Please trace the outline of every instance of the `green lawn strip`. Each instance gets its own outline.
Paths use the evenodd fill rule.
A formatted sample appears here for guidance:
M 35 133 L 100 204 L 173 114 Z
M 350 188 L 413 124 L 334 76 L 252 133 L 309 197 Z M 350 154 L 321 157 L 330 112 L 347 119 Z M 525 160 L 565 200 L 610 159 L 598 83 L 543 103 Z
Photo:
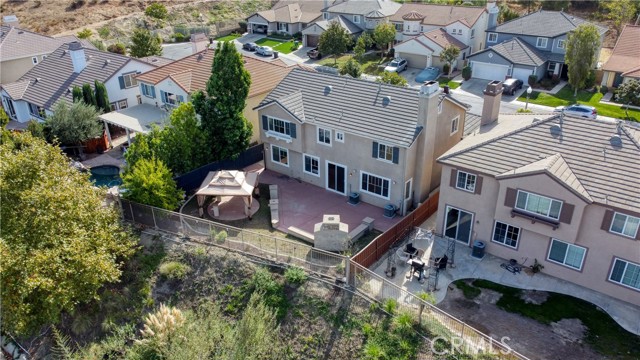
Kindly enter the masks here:
M 462 290 L 464 296 L 468 299 L 473 299 L 480 295 L 481 291 L 481 290 L 476 287 L 469 285 L 466 281 L 461 279 L 454 282 L 454 284 L 458 289 Z
M 363 73 L 374 75 L 380 75 L 384 69 L 381 65 L 390 60 L 389 58 L 381 59 L 379 55 L 373 53 L 362 56 L 364 57 L 359 63 L 361 66 Z M 318 64 L 325 66 L 331 67 L 338 68 L 343 64 L 349 60 L 353 56 L 350 54 L 346 54 L 338 57 L 336 62 L 332 56 L 323 57 L 319 62 L 318 60 Z
M 290 53 L 296 49 L 293 48 L 294 42 L 293 40 L 284 40 L 269 38 L 265 37 L 254 42 L 258 45 L 263 46 L 269 46 L 275 51 L 286 54 Z
M 222 36 L 214 39 L 217 41 L 231 41 L 237 38 L 241 37 L 241 35 L 239 34 L 228 34 L 230 35 Z
M 640 354 L 640 337 L 626 331 L 619 325 L 605 312 L 588 302 L 571 296 L 554 293 L 549 293 L 548 299 L 540 305 L 526 303 L 520 296 L 521 290 L 500 285 L 484 280 L 475 280 L 472 284 L 477 287 L 489 289 L 499 292 L 503 295 L 495 305 L 507 311 L 520 314 L 536 320 L 542 323 L 547 324 L 565 319 L 578 318 L 588 329 L 586 339 L 593 349 L 607 356 L 618 356 L 623 359 L 633 359 L 632 354 Z
M 440 86 L 448 85 L 450 89 L 456 89 L 462 84 L 454 81 L 445 77 L 440 77 L 438 80 Z
M 626 111 L 620 107 L 613 105 L 598 103 L 604 95 L 599 92 L 592 93 L 585 91 L 579 91 L 577 97 L 573 97 L 573 89 L 568 85 L 555 94 L 550 94 L 533 91 L 529 98 L 529 102 L 533 104 L 543 105 L 553 107 L 570 105 L 577 103 L 593 106 L 597 109 L 599 115 L 623 119 L 627 119 Z M 632 121 L 640 121 L 640 111 L 629 109 L 628 113 Z M 526 92 L 517 100 L 527 102 Z

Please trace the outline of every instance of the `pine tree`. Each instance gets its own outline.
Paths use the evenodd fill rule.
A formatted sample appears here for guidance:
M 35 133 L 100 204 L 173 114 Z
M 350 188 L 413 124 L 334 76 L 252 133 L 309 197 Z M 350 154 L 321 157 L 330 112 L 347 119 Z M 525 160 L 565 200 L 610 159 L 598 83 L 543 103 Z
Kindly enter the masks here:
M 136 58 L 140 58 L 148 56 L 158 55 L 162 55 L 162 48 L 161 44 L 162 42 L 159 36 L 152 34 L 149 30 L 141 28 L 136 28 L 131 38 L 130 55 L 131 56 Z
M 110 112 L 110 104 L 107 92 L 105 85 L 97 80 L 96 79 L 94 83 L 95 93 L 96 105 L 99 110 L 100 108 L 104 114 Z
M 72 93 L 73 102 L 84 101 L 84 97 L 82 88 L 78 86 L 73 86 Z
M 577 91 L 585 86 L 586 80 L 590 71 L 595 68 L 596 58 L 597 52 L 600 46 L 600 36 L 596 27 L 591 24 L 582 24 L 573 31 L 568 34 L 565 57 L 565 62 L 568 67 L 568 77 L 569 83 L 574 89 L 574 97 L 577 96 Z
M 90 105 L 96 106 L 96 100 L 94 92 L 91 87 L 89 83 L 84 83 L 82 87 L 83 100 L 85 104 Z

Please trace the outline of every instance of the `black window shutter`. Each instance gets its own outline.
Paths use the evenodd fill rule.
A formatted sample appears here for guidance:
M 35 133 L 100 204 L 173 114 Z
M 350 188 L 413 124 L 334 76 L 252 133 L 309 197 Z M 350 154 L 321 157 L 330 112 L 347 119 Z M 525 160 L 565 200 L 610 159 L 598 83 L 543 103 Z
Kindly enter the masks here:
M 456 187 L 457 177 L 457 170 L 455 169 L 451 169 L 450 184 L 450 186 L 454 188 Z
M 378 158 L 378 142 L 375 142 L 374 140 L 373 144 L 372 153 L 372 157 L 374 158 Z
M 601 229 L 605 231 L 609 231 L 611 226 L 611 222 L 612 222 L 614 214 L 614 211 L 610 210 L 607 210 L 605 213 L 601 226 Z
M 392 160 L 394 164 L 398 164 L 399 162 L 399 148 L 397 147 L 393 147 L 393 156 Z
M 291 138 L 296 138 L 297 134 L 296 133 L 296 124 L 294 123 L 290 123 L 290 134 Z
M 266 115 L 262 115 L 262 124 L 263 130 L 267 131 L 268 129 L 268 117 Z
M 481 194 L 482 187 L 483 183 L 483 178 L 480 176 L 476 176 L 475 193 L 476 194 Z
M 573 204 L 563 203 L 560 215 L 559 217 L 559 221 L 563 223 L 570 224 L 571 222 L 575 206 Z
M 124 77 L 123 76 L 119 76 L 118 78 L 120 89 L 124 89 L 125 87 Z
M 504 205 L 511 208 L 515 207 L 517 195 L 517 190 L 512 188 L 507 188 L 506 191 L 505 200 Z

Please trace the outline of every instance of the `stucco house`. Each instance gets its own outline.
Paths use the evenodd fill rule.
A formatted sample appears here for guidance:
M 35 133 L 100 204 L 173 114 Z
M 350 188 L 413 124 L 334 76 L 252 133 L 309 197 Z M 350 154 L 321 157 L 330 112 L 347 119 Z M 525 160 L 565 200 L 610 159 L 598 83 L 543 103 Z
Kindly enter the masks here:
M 538 80 L 547 77 L 555 77 L 566 78 L 567 70 L 564 61 L 567 34 L 588 21 L 561 11 L 552 11 L 540 10 L 491 28 L 486 31 L 486 49 L 472 54 L 468 57 L 474 78 L 493 80 L 503 80 L 509 77 L 520 79 L 526 84 L 530 75 L 536 75 Z M 604 27 L 594 24 L 597 28 L 602 42 L 608 29 Z
M 16 81 L 1 85 L 0 93 L 5 110 L 11 119 L 17 122 L 12 125 L 18 128 L 25 125 L 32 119 L 41 121 L 48 115 L 52 114 L 55 104 L 60 101 L 72 102 L 72 87 L 89 83 L 93 89 L 95 79 L 104 83 L 113 110 L 122 109 L 140 103 L 139 89 L 134 77 L 138 73 L 144 72 L 156 68 L 150 63 L 109 52 L 86 48 L 79 41 L 61 45 L 52 53 Z
M 640 80 L 640 26 L 636 25 L 625 25 L 616 43 L 611 56 L 603 66 L 603 77 L 601 85 L 612 87 L 616 87 L 623 83 L 633 79 Z
M 265 168 L 346 196 L 358 192 L 360 200 L 381 207 L 392 204 L 402 215 L 415 206 L 440 185 L 440 167 L 434 159 L 461 140 L 465 122 L 466 106 L 449 96 L 442 93 L 437 82 L 425 83 L 419 90 L 322 73 L 309 72 L 295 69 L 256 107 L 261 118 L 260 135 L 265 148 Z
M 460 54 L 457 60 L 452 64 L 454 68 L 466 58 L 470 51 L 470 47 L 466 45 L 447 32 L 445 28 L 436 28 L 402 42 L 394 46 L 395 50 L 394 56 L 398 58 L 403 58 L 407 60 L 409 67 L 422 68 L 433 66 L 442 68 L 445 63 L 440 57 L 441 52 L 448 46 L 454 46 L 460 50 Z
M 253 14 L 247 18 L 247 29 L 249 33 L 258 34 L 285 33 L 291 35 L 301 32 L 310 23 L 321 18 L 322 14 L 322 9 L 334 3 L 334 0 L 327 0 L 323 1 L 278 1 L 271 9 L 258 12 Z
M 485 106 L 480 128 L 438 158 L 438 163 L 443 165 L 436 232 L 471 247 L 477 241 L 484 241 L 488 253 L 506 259 L 514 259 L 528 266 L 537 261 L 544 266 L 543 273 L 595 290 L 636 305 L 640 305 L 640 193 L 637 185 L 640 181 L 640 127 L 635 123 L 599 119 L 593 120 L 572 117 L 561 114 L 547 115 L 525 114 L 498 114 L 501 92 L 501 82 L 495 82 L 494 91 L 486 91 Z

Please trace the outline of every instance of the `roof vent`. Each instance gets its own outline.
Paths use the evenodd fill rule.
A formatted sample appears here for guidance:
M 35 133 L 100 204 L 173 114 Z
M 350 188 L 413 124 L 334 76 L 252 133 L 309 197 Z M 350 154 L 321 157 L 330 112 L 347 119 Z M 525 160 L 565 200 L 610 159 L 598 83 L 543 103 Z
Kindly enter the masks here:
M 538 117 L 534 117 L 533 120 L 534 123 L 541 121 L 542 119 Z
M 324 90 L 324 94 L 327 95 L 331 93 L 332 91 L 332 86 L 330 85 L 326 86 L 325 86 Z
M 618 135 L 617 134 L 610 137 L 610 143 L 612 147 L 617 148 L 621 148 L 622 146 L 622 138 Z
M 18 34 L 24 34 L 24 31 L 18 31 Z
M 382 101 L 382 105 L 385 106 L 385 107 L 389 105 L 391 101 L 391 97 L 389 96 L 384 96 Z
M 36 77 L 34 83 L 37 83 L 41 81 L 42 79 L 38 77 L 37 79 Z
M 562 128 L 560 125 L 556 124 L 555 124 L 550 127 L 550 132 L 552 136 L 557 137 L 555 136 L 560 136 L 562 132 Z
M 112 61 L 110 59 L 106 59 L 105 61 L 105 65 L 107 65 Z

